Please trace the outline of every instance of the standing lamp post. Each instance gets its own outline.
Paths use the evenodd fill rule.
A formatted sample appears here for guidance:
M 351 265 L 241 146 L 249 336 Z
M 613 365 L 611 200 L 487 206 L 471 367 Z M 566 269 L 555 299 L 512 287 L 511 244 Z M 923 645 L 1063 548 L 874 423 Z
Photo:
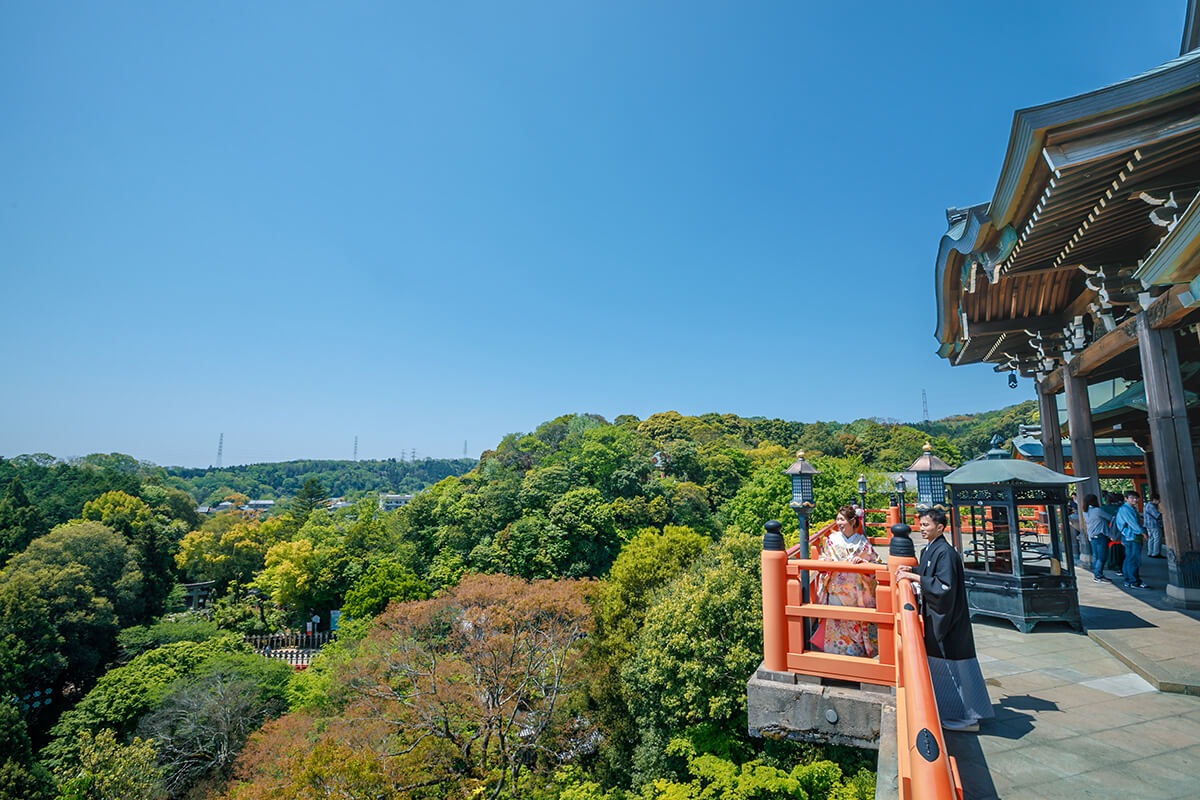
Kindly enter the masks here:
M 866 506 L 867 481 L 864 474 L 860 474 L 857 481 L 857 485 L 859 494 L 859 502 L 860 506 L 865 512 Z M 864 516 L 864 526 L 865 524 L 865 514 Z
M 797 460 L 783 472 L 791 478 L 792 490 L 792 499 L 789 505 L 797 515 L 800 534 L 800 555 L 802 559 L 809 559 L 809 516 L 814 506 L 813 476 L 820 473 L 804 458 L 804 451 L 797 451 Z M 808 570 L 801 570 L 801 601 L 805 604 L 810 603 L 810 591 Z M 803 646 L 807 651 L 811 629 L 811 619 L 806 617 L 803 622 L 804 638 Z
M 906 482 L 902 473 L 897 475 L 895 483 L 895 488 L 897 493 L 899 512 L 899 516 L 901 523 L 906 521 L 905 504 Z
M 916 507 L 917 511 L 945 505 L 946 491 L 944 481 L 945 476 L 954 469 L 932 453 L 932 446 L 928 442 L 922 447 L 923 452 L 907 470 L 916 473 L 917 489 Z

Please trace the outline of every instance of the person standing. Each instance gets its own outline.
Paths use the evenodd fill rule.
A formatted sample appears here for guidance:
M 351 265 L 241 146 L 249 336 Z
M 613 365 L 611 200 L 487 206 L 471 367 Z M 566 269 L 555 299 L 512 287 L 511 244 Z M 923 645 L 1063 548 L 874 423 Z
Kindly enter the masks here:
M 1137 505 L 1140 496 L 1132 490 L 1125 493 L 1125 501 L 1118 511 L 1113 525 L 1120 534 L 1125 553 L 1122 569 L 1126 588 L 1150 588 L 1140 580 L 1139 571 L 1141 558 L 1142 542 L 1145 532 L 1140 520 Z
M 963 564 L 956 550 L 944 537 L 947 519 L 945 512 L 938 508 L 919 510 L 919 529 L 928 544 L 921 555 L 916 572 L 904 565 L 897 568 L 896 579 L 914 581 L 921 597 L 921 611 L 924 624 L 924 641 L 931 677 L 943 728 L 955 731 L 978 731 L 980 719 L 991 718 L 994 714 L 977 658 L 969 616 Z
M 1158 494 L 1151 494 L 1149 500 L 1144 507 L 1143 516 L 1144 524 L 1147 534 L 1146 556 L 1154 558 L 1165 558 L 1162 552 L 1163 538 L 1163 517 L 1159 508 L 1160 498 Z
M 1104 568 L 1110 540 L 1108 535 L 1113 517 L 1099 505 L 1099 501 L 1096 495 L 1090 494 L 1084 498 L 1084 508 L 1083 517 L 1085 528 L 1085 532 L 1090 544 L 1092 557 L 1093 579 L 1095 583 L 1112 583 L 1109 579 L 1104 576 Z
M 857 564 L 880 562 L 880 558 L 863 533 L 858 531 L 858 518 L 854 507 L 844 505 L 837 513 L 835 520 L 837 528 L 829 534 L 821 548 L 819 560 Z M 829 571 L 817 575 L 817 602 L 822 604 L 864 608 L 876 608 L 876 578 L 871 575 L 856 573 Z M 878 654 L 878 637 L 876 624 L 849 620 L 825 619 L 822 648 L 824 652 L 872 658 Z

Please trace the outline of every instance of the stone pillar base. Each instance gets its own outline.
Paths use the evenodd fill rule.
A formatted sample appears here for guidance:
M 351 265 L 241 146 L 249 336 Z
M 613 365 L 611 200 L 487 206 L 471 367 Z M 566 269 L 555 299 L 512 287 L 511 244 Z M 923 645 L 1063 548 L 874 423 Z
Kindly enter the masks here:
M 1191 610 L 1200 609 L 1200 588 L 1178 586 L 1174 584 L 1168 583 L 1166 590 L 1166 594 L 1170 602 L 1175 606 L 1179 608 Z

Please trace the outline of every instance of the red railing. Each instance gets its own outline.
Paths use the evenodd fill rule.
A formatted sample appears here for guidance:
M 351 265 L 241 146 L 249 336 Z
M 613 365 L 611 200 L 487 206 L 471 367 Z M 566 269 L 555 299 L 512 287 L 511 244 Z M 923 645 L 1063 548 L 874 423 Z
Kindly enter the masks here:
M 897 707 L 897 745 L 901 800 L 962 800 L 962 790 L 955 763 L 946 752 L 924 646 L 923 627 L 910 581 L 895 581 L 895 569 L 901 564 L 916 566 L 915 558 L 890 557 L 888 565 L 822 561 L 789 557 L 799 546 L 790 551 L 764 550 L 762 554 L 763 582 L 764 667 L 769 670 L 895 687 Z M 823 652 L 809 647 L 805 623 L 810 619 L 850 620 L 877 625 L 879 656 L 870 658 Z M 819 572 L 847 572 L 873 576 L 876 581 L 876 608 L 833 606 L 804 601 L 804 581 Z M 824 528 L 815 538 L 829 534 Z

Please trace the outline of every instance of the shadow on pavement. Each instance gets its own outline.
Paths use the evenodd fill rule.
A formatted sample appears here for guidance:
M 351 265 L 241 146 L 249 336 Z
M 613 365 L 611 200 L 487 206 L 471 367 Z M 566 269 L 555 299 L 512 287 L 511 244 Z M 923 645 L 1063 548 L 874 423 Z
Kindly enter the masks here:
M 1085 627 L 1091 630 L 1116 630 L 1158 627 L 1130 611 L 1122 609 L 1115 609 L 1081 605 L 1080 610 L 1081 617 Z
M 998 800 L 998 795 L 983 753 L 977 734 L 949 731 L 945 731 L 944 735 L 947 751 L 956 761 L 964 792 L 964 800 Z M 984 726 L 990 726 L 987 721 Z

